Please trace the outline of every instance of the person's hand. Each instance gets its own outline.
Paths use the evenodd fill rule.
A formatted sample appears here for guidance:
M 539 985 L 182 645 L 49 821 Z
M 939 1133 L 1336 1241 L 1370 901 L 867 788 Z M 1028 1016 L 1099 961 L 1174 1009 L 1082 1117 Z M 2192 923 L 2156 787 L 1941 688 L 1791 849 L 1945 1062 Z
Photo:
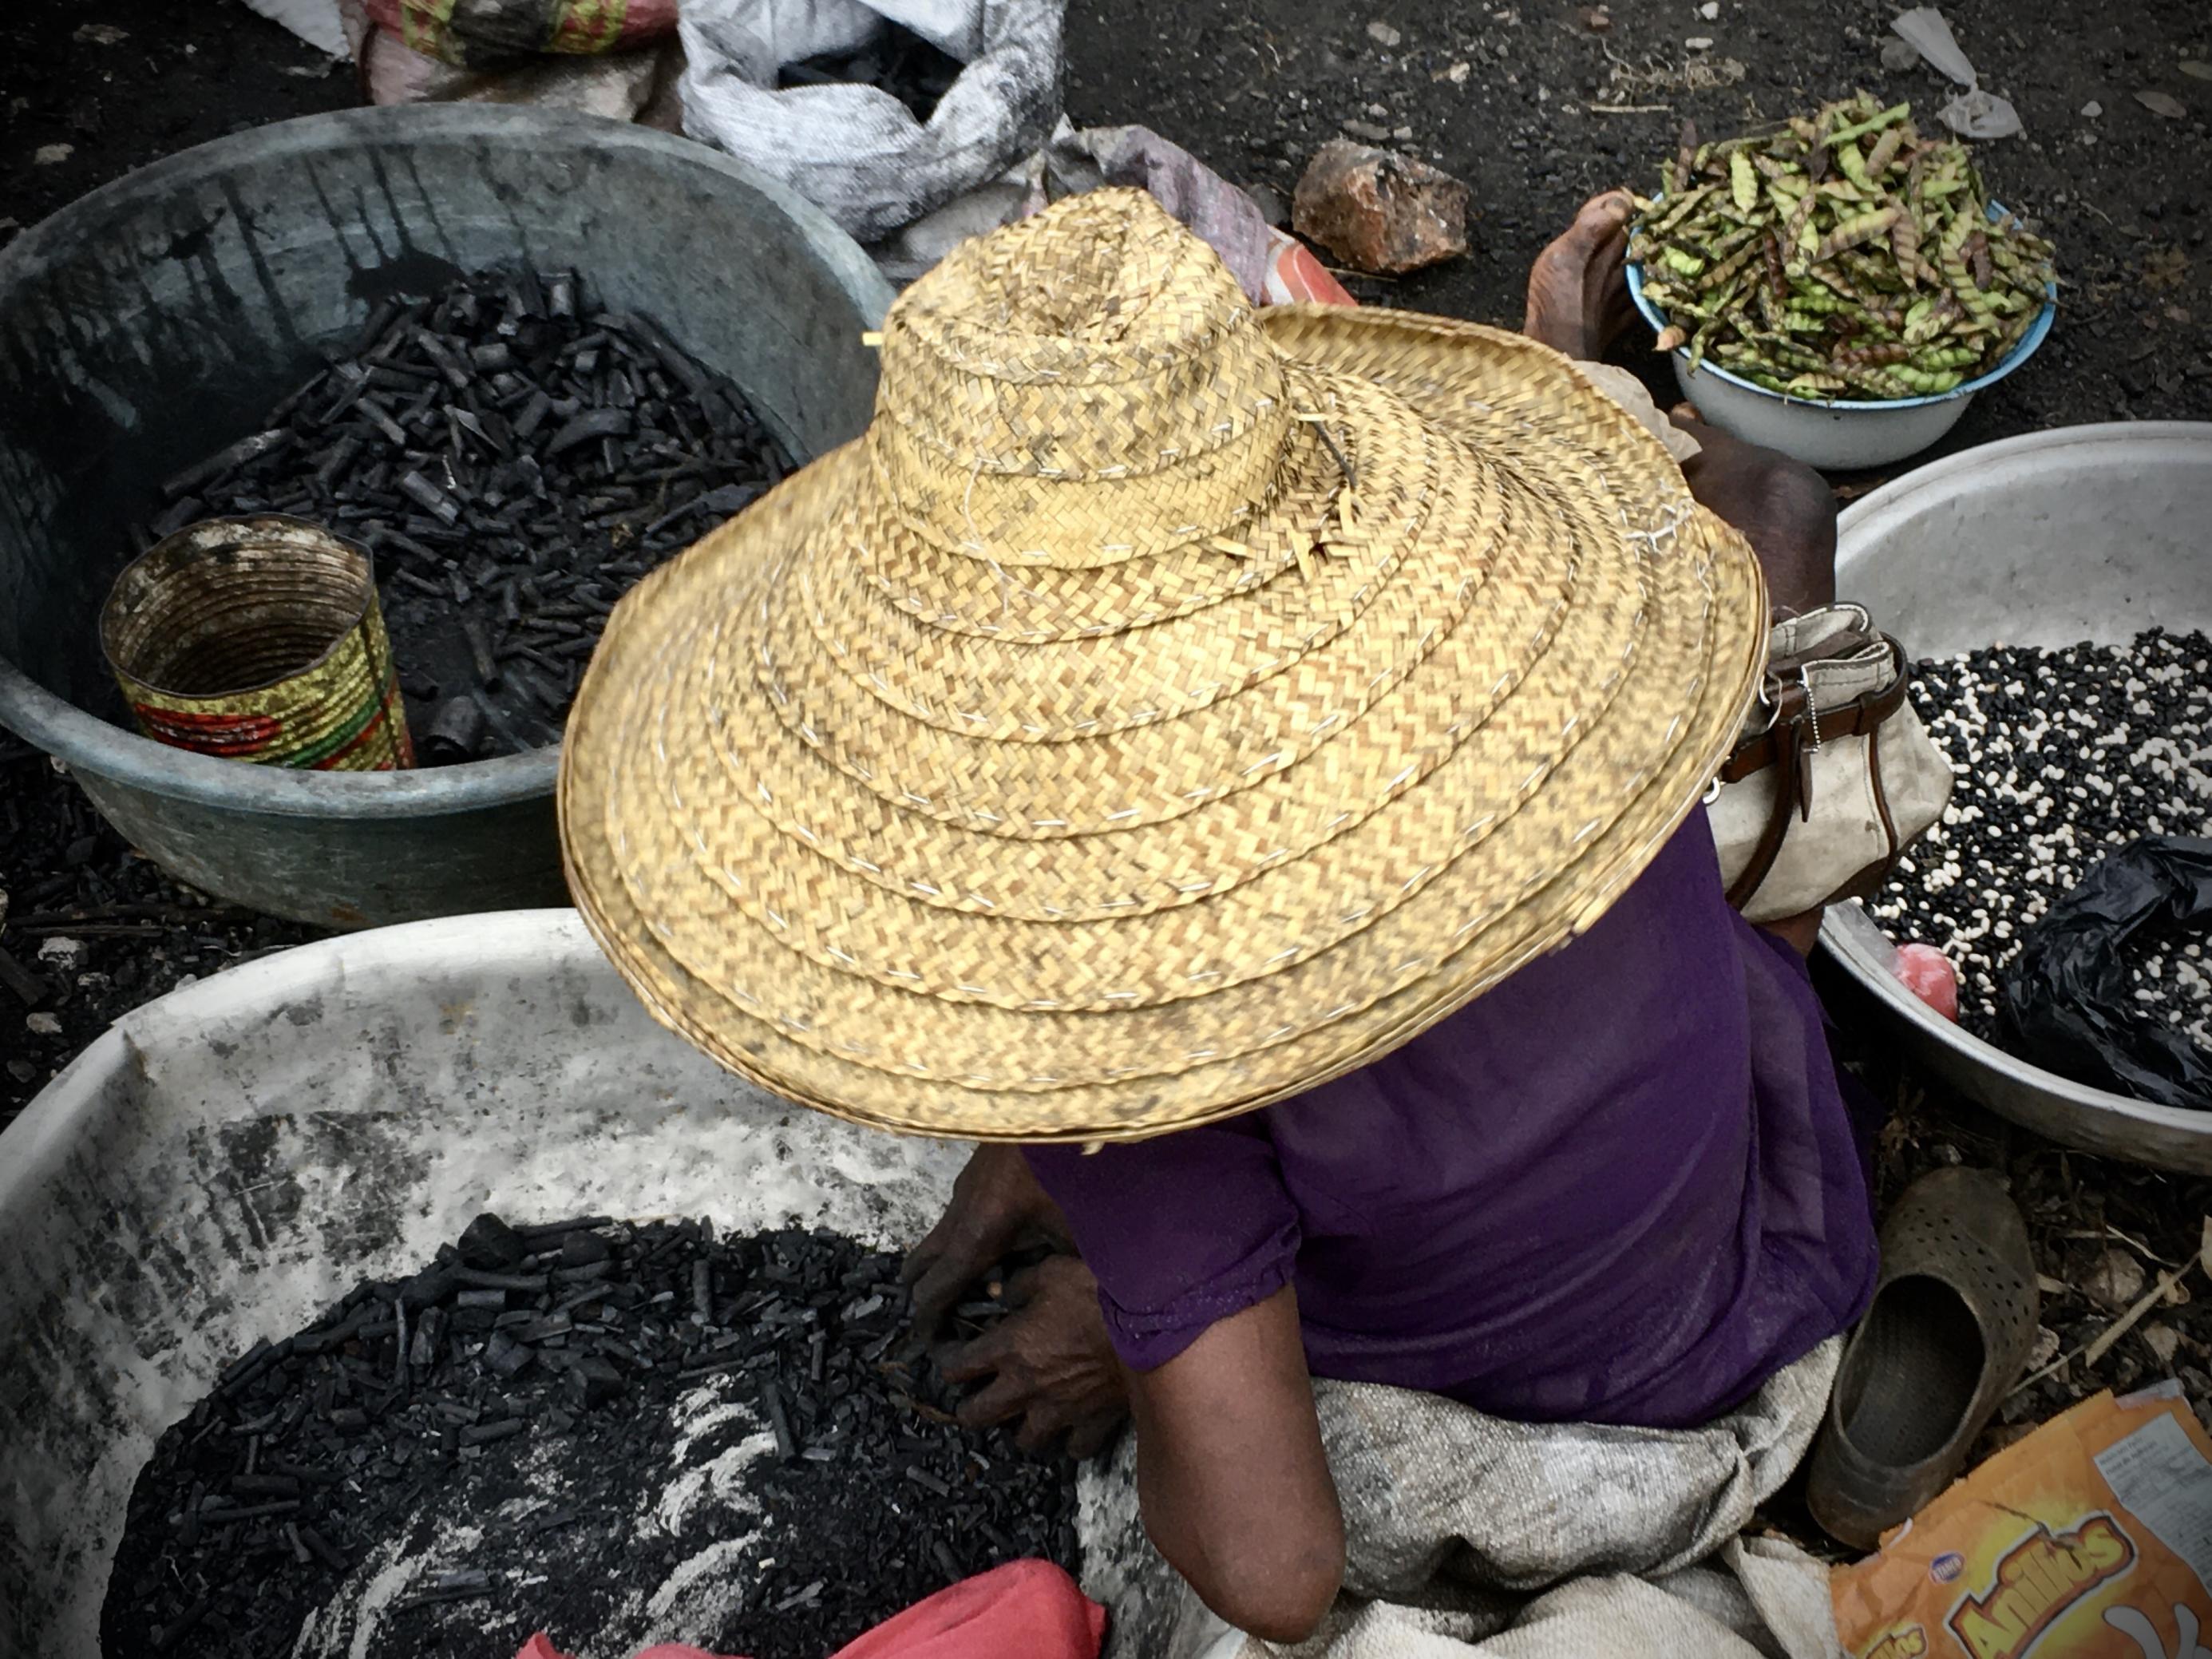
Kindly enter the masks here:
M 957 1410 L 960 1423 L 972 1429 L 1019 1419 L 1016 1443 L 1027 1452 L 1042 1451 L 1064 1431 L 1069 1456 L 1085 1459 L 1101 1451 L 1129 1410 L 1126 1379 L 1109 1342 L 1091 1271 L 1075 1256 L 1054 1256 L 1011 1279 L 1006 1298 L 1015 1310 L 993 1328 L 944 1357 L 942 1370 L 956 1383 L 992 1379 Z
M 975 1281 L 1012 1250 L 1040 1244 L 1072 1250 L 1064 1219 L 1029 1169 L 1018 1147 L 1003 1144 L 979 1146 L 957 1179 L 943 1217 L 905 1258 L 901 1278 L 911 1292 L 915 1328 L 926 1337 L 933 1334 L 945 1315 Z

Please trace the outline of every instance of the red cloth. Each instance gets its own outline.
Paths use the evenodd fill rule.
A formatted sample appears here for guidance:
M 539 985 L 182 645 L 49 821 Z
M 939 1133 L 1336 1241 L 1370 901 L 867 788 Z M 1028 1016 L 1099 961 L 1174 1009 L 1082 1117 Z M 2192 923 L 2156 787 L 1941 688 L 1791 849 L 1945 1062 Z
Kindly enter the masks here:
M 830 1659 L 1097 1659 L 1108 1620 L 1104 1607 L 1085 1597 L 1070 1576 L 1053 1563 L 1024 1559 L 951 1585 L 865 1633 Z M 693 1646 L 667 1643 L 647 1649 L 636 1659 L 717 1659 Z M 515 1659 L 567 1659 L 540 1631 L 520 1649 Z
M 832 1659 L 1097 1659 L 1108 1620 L 1104 1607 L 1085 1597 L 1071 1577 L 1058 1565 L 1042 1560 L 1024 1559 L 948 1587 L 870 1631 L 832 1656 Z

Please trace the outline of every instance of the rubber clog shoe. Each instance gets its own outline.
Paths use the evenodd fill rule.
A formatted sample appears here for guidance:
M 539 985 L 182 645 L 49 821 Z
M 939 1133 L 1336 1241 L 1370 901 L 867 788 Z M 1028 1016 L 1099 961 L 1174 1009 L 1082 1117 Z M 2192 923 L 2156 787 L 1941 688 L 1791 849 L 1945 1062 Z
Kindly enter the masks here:
M 1808 1477 L 1807 1502 L 1816 1522 L 1839 1541 L 1865 1550 L 1939 1494 L 1960 1472 L 1972 1444 L 2020 1376 L 2033 1345 L 2039 1314 L 2037 1276 L 2025 1220 L 1999 1182 L 1985 1171 L 1948 1168 L 1922 1177 L 1906 1189 L 1881 1229 L 1881 1271 L 1873 1303 L 1847 1345 Z

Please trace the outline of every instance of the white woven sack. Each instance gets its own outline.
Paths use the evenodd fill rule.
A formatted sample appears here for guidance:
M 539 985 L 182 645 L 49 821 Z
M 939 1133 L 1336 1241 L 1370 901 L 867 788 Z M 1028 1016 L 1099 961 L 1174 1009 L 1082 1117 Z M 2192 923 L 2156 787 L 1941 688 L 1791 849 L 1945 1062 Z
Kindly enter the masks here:
M 858 241 L 879 242 L 914 220 L 999 177 L 1043 144 L 1059 115 L 1063 0 L 684 0 L 678 23 L 688 63 L 682 87 L 686 131 L 753 165 L 817 204 Z M 924 124 L 889 93 L 860 85 L 775 88 L 781 66 L 820 55 L 857 52 L 881 32 L 887 20 L 918 34 L 967 66 Z

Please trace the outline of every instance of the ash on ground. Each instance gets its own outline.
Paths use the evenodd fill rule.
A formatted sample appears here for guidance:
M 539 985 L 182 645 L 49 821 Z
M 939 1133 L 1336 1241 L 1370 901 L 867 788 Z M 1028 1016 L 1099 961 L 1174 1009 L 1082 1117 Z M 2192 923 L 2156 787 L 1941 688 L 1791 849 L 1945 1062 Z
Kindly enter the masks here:
M 402 1282 L 364 1284 L 304 1333 L 246 1352 L 159 1444 L 135 1487 L 102 1617 L 106 1659 L 331 1659 L 512 1650 L 541 1627 L 566 1651 L 622 1654 L 660 1639 L 769 1659 L 815 1659 L 948 1583 L 1014 1558 L 1043 1557 L 1077 1569 L 1073 1466 L 1024 1458 L 1004 1435 L 971 1436 L 952 1422 L 952 1398 L 925 1361 L 908 1354 L 896 1259 L 830 1234 L 793 1231 L 719 1240 L 708 1223 L 626 1224 L 596 1218 L 518 1230 L 483 1217 L 429 1268 Z
M 2145 835 L 2203 836 L 2212 816 L 2212 641 L 2201 632 L 2172 634 L 2153 629 L 2126 647 L 2084 644 L 2054 649 L 1997 647 L 1915 667 L 1911 698 L 1958 775 L 1955 793 L 1941 822 L 1905 857 L 1867 908 L 1894 939 L 1934 945 L 1959 969 L 1960 1023 L 1978 1036 L 1996 1038 L 1999 970 L 2019 950 L 2021 934 L 2079 882 L 2108 850 Z M 2200 942 L 2177 939 L 2142 950 L 2132 965 L 2138 1000 L 2171 1012 L 2202 1046 L 2212 1048 L 2212 967 Z
M 553 744 L 609 610 L 634 581 L 784 477 L 792 460 L 733 385 L 688 356 L 653 321 L 600 307 L 573 273 L 464 276 L 430 296 L 378 307 L 349 348 L 274 405 L 257 431 L 234 441 L 161 483 L 162 501 L 139 530 L 143 543 L 205 518 L 287 513 L 327 526 L 371 552 L 420 763 L 434 766 Z

